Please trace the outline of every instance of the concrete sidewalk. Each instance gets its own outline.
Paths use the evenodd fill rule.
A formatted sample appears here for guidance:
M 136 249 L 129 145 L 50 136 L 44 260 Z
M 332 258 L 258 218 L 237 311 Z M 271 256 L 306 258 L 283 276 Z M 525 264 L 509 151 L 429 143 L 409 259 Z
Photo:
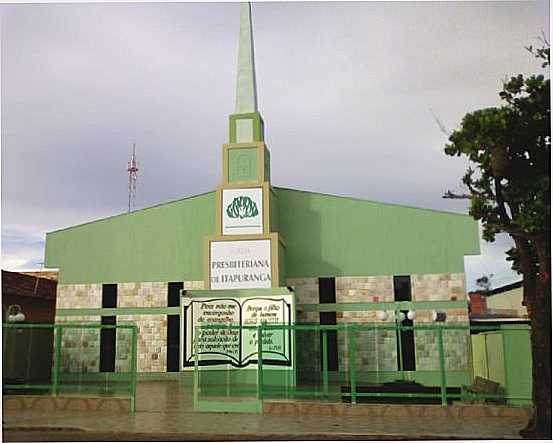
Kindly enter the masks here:
M 63 411 L 4 411 L 4 441 L 225 441 L 248 440 L 356 440 L 477 439 L 519 439 L 518 431 L 526 425 L 527 418 L 519 416 L 509 417 L 419 417 L 415 418 L 388 416 L 377 417 L 357 416 L 285 415 L 269 415 L 226 413 L 197 413 L 192 410 L 189 388 L 174 382 L 140 383 L 137 398 L 137 410 L 135 414 L 111 414 L 103 412 Z
M 519 439 L 518 431 L 523 428 L 527 420 L 521 417 L 451 418 L 437 420 L 433 418 L 419 418 L 415 421 L 402 418 L 381 417 L 377 420 L 364 417 L 292 416 L 267 416 L 250 414 L 174 412 L 137 412 L 134 416 L 112 415 L 104 413 L 64 412 L 53 413 L 21 412 L 4 416 L 4 441 L 26 440 L 25 435 L 32 436 L 31 440 L 62 440 L 65 434 L 72 441 L 95 440 L 94 436 L 105 437 L 109 440 L 173 440 L 192 441 L 251 440 L 313 440 L 378 439 Z

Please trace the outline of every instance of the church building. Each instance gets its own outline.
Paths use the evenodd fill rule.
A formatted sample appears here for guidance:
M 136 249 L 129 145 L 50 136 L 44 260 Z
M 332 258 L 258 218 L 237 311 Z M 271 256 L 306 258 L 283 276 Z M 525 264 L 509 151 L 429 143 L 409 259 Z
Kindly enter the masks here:
M 195 323 L 212 321 L 256 324 L 256 312 L 265 313 L 267 321 L 301 324 L 394 323 L 400 314 L 402 324 L 411 325 L 443 321 L 447 324 L 469 324 L 463 256 L 479 254 L 478 224 L 468 215 L 303 191 L 271 184 L 271 155 L 279 156 L 279 146 L 273 147 L 272 155 L 264 140 L 264 122 L 258 109 L 250 5 L 242 3 L 235 113 L 229 116 L 229 140 L 222 148 L 223 168 L 220 185 L 214 191 L 50 232 L 46 236 L 45 266 L 59 269 L 55 322 L 132 323 L 138 325 L 138 372 L 160 375 L 189 369 L 191 361 L 190 337 Z M 368 348 L 357 353 L 358 363 L 369 370 L 396 372 L 399 364 L 417 381 L 429 384 L 437 369 L 435 338 L 425 330 L 399 334 L 394 331 L 379 341 L 379 353 Z M 90 329 L 86 347 L 72 356 L 86 372 L 115 372 L 125 358 L 117 338 Z M 445 348 L 449 384 L 468 383 L 471 369 L 469 330 L 447 335 Z M 346 370 L 347 342 L 339 335 L 328 346 L 334 370 Z M 239 357 L 231 357 L 231 364 L 240 367 L 249 364 L 242 350 Z M 309 356 L 310 348 L 296 344 L 298 355 Z M 224 299 L 226 303 L 207 303 L 211 299 Z

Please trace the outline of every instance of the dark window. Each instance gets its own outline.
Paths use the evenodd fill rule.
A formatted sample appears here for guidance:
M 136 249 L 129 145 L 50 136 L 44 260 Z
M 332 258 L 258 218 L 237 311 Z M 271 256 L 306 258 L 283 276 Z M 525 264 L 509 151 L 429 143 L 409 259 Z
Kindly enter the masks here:
M 100 372 L 115 372 L 116 343 L 116 328 L 101 328 L 100 345 Z M 101 325 L 116 325 L 116 316 L 102 316 L 101 321 Z
M 319 278 L 319 300 L 320 304 L 332 303 L 336 303 L 335 277 L 327 277 L 325 278 Z M 329 371 L 338 371 L 338 356 L 337 331 L 327 331 L 327 344 L 328 356 L 327 363 Z M 319 312 L 321 326 L 322 325 L 337 325 L 337 320 L 336 312 Z M 320 343 L 321 355 L 321 369 L 322 367 L 322 358 L 323 332 L 321 331 Z
M 397 364 L 398 370 L 412 371 L 416 370 L 415 355 L 414 330 L 397 330 L 397 356 L 398 354 Z M 412 301 L 411 288 L 411 280 L 410 276 L 394 276 L 394 299 L 396 302 L 403 301 Z M 405 318 L 399 323 L 403 326 L 412 327 L 414 322 L 406 318 L 407 310 L 401 310 L 402 318 Z
M 169 282 L 168 285 L 168 306 L 171 307 L 176 307 L 180 306 L 180 292 L 183 288 L 183 282 Z
M 102 287 L 102 308 L 117 308 L 117 284 L 104 284 Z
M 102 328 L 100 335 L 100 372 L 115 372 L 116 347 L 116 328 Z M 102 289 L 102 308 L 117 308 L 117 284 L 103 284 Z M 101 316 L 101 325 L 116 325 L 116 316 Z
M 167 372 L 178 372 L 180 369 L 179 361 L 180 355 L 180 315 L 167 315 Z M 180 307 L 180 292 L 183 288 L 183 282 L 168 282 L 168 307 Z
M 401 362 L 398 357 L 398 371 L 402 368 L 406 371 L 416 371 L 415 354 L 414 331 L 412 330 L 406 330 L 398 331 L 397 339 L 398 343 L 397 346 L 398 356 L 401 356 Z M 406 318 L 406 319 L 400 322 L 402 326 L 411 327 L 413 326 L 413 321 Z M 402 310 L 403 317 L 408 311 L 406 310 Z
M 411 301 L 411 281 L 410 276 L 394 276 L 394 301 Z

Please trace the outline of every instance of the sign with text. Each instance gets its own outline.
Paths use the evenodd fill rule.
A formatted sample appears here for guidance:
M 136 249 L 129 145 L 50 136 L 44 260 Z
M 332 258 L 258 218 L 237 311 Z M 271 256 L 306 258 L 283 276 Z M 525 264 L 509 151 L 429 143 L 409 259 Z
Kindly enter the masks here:
M 240 368 L 257 363 L 259 341 L 257 326 L 262 323 L 280 325 L 291 325 L 293 318 L 293 294 L 276 296 L 239 298 L 197 298 L 183 299 L 182 307 L 183 329 L 183 369 L 194 367 L 195 357 L 193 342 L 197 339 L 198 364 L 201 366 L 224 365 Z M 265 364 L 280 366 L 291 366 L 291 329 L 282 329 L 263 330 L 262 340 L 263 360 Z
M 226 235 L 263 234 L 263 188 L 243 188 L 241 189 L 223 189 L 222 192 L 221 216 L 222 224 L 222 234 Z
M 210 258 L 209 267 L 210 289 L 233 289 L 256 288 L 271 288 L 271 239 L 266 239 L 254 240 L 218 241 L 210 241 Z

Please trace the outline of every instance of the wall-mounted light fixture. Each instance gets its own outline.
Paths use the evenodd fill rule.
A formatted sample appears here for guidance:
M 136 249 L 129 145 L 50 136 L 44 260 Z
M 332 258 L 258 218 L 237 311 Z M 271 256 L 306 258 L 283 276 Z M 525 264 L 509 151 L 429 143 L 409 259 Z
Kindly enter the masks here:
M 8 323 L 12 323 L 21 322 L 25 321 L 25 314 L 24 314 L 20 305 L 14 304 L 16 305 L 11 305 L 7 307 L 6 312 L 6 320 Z
M 409 310 L 406 314 L 407 319 L 412 321 L 413 320 L 416 318 L 416 314 L 415 310 Z
M 388 319 L 388 315 L 387 311 L 378 311 L 377 314 L 377 318 L 382 321 L 386 321 Z
M 432 313 L 432 317 L 433 321 L 438 322 L 445 322 L 446 318 L 447 317 L 445 312 L 433 311 Z

